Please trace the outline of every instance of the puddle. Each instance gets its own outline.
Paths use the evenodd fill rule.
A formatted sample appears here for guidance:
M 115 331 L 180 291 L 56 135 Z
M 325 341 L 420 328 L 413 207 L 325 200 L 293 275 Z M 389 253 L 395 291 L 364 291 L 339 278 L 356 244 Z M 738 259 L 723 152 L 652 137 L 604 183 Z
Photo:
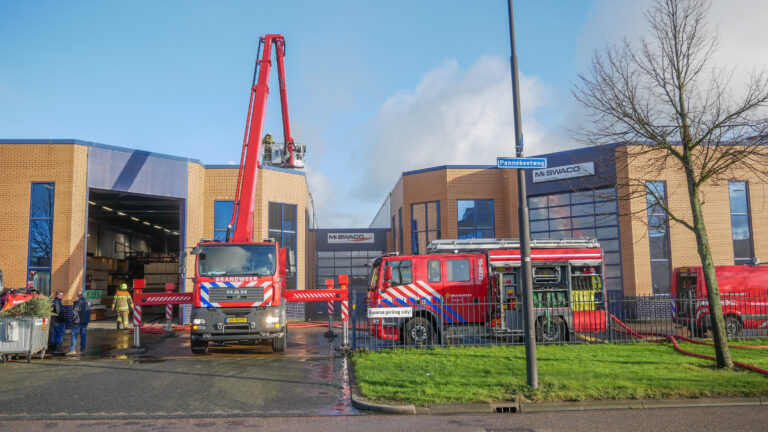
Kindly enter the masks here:
M 138 357 L 136 358 L 132 358 L 127 362 L 130 364 L 149 364 L 166 362 L 167 360 L 165 359 L 153 357 Z

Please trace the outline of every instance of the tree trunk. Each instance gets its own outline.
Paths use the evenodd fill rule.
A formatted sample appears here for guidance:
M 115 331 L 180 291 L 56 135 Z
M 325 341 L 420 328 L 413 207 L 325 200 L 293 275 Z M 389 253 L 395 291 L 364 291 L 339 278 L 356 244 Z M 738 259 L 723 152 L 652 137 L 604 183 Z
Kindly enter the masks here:
M 733 369 L 733 364 L 727 341 L 723 314 L 720 299 L 719 288 L 717 283 L 715 269 L 704 222 L 698 188 L 695 182 L 693 172 L 689 169 L 685 169 L 690 203 L 692 211 L 694 231 L 697 244 L 697 250 L 701 260 L 704 277 L 707 289 L 707 296 L 709 308 L 709 312 L 718 368 Z

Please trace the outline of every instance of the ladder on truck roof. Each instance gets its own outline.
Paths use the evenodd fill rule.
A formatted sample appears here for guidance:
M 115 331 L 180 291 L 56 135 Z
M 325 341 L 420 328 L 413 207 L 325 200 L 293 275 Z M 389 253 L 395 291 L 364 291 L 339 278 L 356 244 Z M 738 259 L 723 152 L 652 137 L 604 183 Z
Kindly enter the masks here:
M 500 249 L 516 249 L 520 248 L 520 239 L 467 239 L 449 240 L 443 239 L 441 240 L 434 240 L 427 245 L 427 253 L 447 253 L 470 252 Z M 530 243 L 531 248 L 598 248 L 600 245 L 597 239 L 532 239 Z

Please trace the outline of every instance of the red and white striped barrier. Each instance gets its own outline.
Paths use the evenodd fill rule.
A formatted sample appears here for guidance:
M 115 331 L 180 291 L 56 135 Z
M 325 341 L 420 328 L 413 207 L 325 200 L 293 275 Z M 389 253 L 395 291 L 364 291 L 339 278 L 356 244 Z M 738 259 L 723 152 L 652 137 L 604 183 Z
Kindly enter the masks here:
M 348 301 L 342 301 L 341 304 L 341 321 L 343 322 L 347 322 L 348 320 Z
M 334 302 L 330 301 L 328 303 L 327 301 L 328 309 L 328 313 L 329 315 L 333 315 L 335 312 L 334 306 Z
M 172 305 L 168 304 L 167 303 L 165 310 L 165 319 L 170 322 L 172 319 L 173 308 Z
M 133 314 L 133 323 L 134 327 L 140 327 L 142 324 L 142 306 L 137 304 L 134 305 Z

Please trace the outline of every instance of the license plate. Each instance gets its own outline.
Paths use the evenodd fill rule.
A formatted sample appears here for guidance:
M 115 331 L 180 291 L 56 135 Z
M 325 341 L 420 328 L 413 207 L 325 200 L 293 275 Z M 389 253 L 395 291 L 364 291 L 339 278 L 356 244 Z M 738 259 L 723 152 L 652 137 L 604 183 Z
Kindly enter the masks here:
M 236 318 L 227 318 L 226 321 L 228 323 L 247 323 L 247 318 L 245 317 L 238 317 Z

